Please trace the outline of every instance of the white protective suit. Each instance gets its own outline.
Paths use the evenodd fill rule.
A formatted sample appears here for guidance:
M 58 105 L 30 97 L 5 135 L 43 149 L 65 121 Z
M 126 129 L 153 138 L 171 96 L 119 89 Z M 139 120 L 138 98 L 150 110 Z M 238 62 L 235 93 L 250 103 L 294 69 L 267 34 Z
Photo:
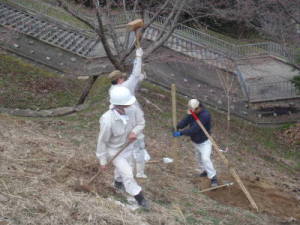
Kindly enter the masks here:
M 112 109 L 109 110 L 102 115 L 99 121 L 100 123 L 100 131 L 98 139 L 97 146 L 96 155 L 99 160 L 101 165 L 106 165 L 108 161 L 114 157 L 122 148 L 128 141 L 128 135 L 132 132 L 138 135 L 140 135 L 145 126 L 145 122 L 143 113 L 135 104 L 125 109 L 126 115 L 120 115 L 116 110 Z M 141 188 L 134 179 L 132 166 L 133 162 L 133 152 L 132 150 L 136 142 L 133 142 L 119 155 L 112 162 L 115 167 L 114 176 L 116 181 L 123 182 L 126 192 L 133 196 L 140 194 Z
M 138 137 L 133 148 L 134 159 L 136 160 L 136 176 L 139 178 L 146 178 L 148 177 L 144 174 L 145 162 L 146 161 L 150 160 L 150 157 L 145 147 L 144 137 L 145 136 L 141 133 Z M 142 64 L 142 58 L 140 57 L 136 57 L 134 63 L 133 70 L 127 80 L 120 84 L 114 85 L 110 87 L 109 93 L 110 93 L 112 89 L 118 86 L 123 86 L 127 87 L 130 91 L 132 95 L 135 95 L 135 92 L 139 83 L 145 79 L 145 75 L 143 74 L 141 70 Z M 136 101 L 135 105 L 141 109 L 141 108 L 138 102 Z M 109 107 L 112 108 L 112 106 Z
M 198 164 L 202 170 L 207 172 L 207 176 L 210 180 L 211 179 L 216 175 L 216 171 L 210 158 L 212 149 L 212 144 L 210 140 L 207 140 L 202 143 L 198 144 L 194 143 L 193 144 L 196 149 L 196 155 L 198 160 Z

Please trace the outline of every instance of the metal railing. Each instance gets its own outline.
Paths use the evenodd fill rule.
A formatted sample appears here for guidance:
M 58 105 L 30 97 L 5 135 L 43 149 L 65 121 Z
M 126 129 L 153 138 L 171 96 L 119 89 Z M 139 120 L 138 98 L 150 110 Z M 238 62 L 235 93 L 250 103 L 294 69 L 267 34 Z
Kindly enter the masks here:
M 300 97 L 300 90 L 296 88 L 296 87 L 292 82 L 288 81 L 281 81 L 277 82 L 261 83 L 251 84 L 247 84 L 247 90 L 250 103 L 251 102 L 255 102 L 271 100 L 277 99 L 275 100 L 285 99 L 296 98 Z
M 294 50 L 274 42 L 264 42 L 249 44 L 234 44 L 216 37 L 203 31 L 186 26 L 182 24 L 178 24 L 170 38 L 166 41 L 165 45 L 177 51 L 178 49 L 183 50 L 185 54 L 198 58 L 199 58 L 199 54 L 191 54 L 191 51 L 202 47 L 202 57 L 207 58 L 222 58 L 227 57 L 233 59 L 237 59 L 261 56 L 275 56 L 294 64 L 296 63 L 295 59 L 296 55 Z M 295 87 L 290 81 L 283 81 L 268 83 L 249 84 L 244 78 L 238 67 L 236 67 L 234 72 L 237 76 L 243 92 L 247 100 L 251 102 L 256 101 L 262 101 L 278 99 L 293 98 L 300 97 L 300 94 Z M 154 19 L 153 25 L 146 31 L 146 37 L 151 40 L 155 41 L 160 30 L 167 29 L 170 24 L 165 25 L 166 21 L 166 17 L 158 16 Z M 139 12 L 133 15 L 127 12 L 127 16 L 120 14 L 116 17 L 113 18 L 117 25 L 126 23 L 131 19 L 141 16 Z M 148 11 L 144 11 L 144 19 L 147 24 L 153 17 L 155 14 Z M 223 68 L 216 60 L 213 60 L 208 63 Z
M 179 23 L 174 31 L 174 35 L 178 35 L 188 39 L 199 43 L 204 46 L 220 52 L 230 57 L 237 58 L 244 58 L 256 56 L 275 56 L 283 59 L 293 64 L 297 63 L 296 62 L 296 52 L 292 49 L 274 42 L 262 42 L 250 44 L 234 44 L 216 37 L 204 31 L 198 30 Z M 125 24 L 131 20 L 135 18 L 141 17 L 140 10 L 134 13 L 127 10 L 126 14 L 124 13 L 112 16 L 112 20 L 118 25 Z M 154 25 L 163 28 L 166 21 L 166 17 L 161 16 L 157 16 L 154 21 Z M 146 24 L 155 14 L 149 11 L 144 11 L 144 19 Z

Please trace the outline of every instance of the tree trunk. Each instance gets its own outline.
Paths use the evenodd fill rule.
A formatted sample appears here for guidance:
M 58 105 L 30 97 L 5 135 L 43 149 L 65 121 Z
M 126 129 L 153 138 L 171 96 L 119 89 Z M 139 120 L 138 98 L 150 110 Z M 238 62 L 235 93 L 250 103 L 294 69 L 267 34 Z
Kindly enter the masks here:
M 94 76 L 90 77 L 87 83 L 85 88 L 84 89 L 80 98 L 77 104 L 75 105 L 79 105 L 83 104 L 91 89 L 96 80 L 97 80 L 98 76 Z

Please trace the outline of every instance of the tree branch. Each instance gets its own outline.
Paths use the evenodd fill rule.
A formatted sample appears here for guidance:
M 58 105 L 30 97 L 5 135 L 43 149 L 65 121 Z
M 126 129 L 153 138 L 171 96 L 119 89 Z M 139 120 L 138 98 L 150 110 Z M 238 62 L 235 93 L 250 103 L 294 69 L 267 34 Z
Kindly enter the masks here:
M 300 19 L 296 18 L 293 14 L 289 12 L 287 8 L 284 6 L 280 0 L 277 0 L 278 5 L 282 8 L 285 13 L 286 14 L 298 24 L 300 24 Z
M 111 1 L 109 0 L 107 0 L 107 18 L 108 23 L 106 25 L 108 29 L 110 36 L 113 42 L 114 48 L 116 50 L 117 56 L 115 56 L 119 59 L 120 59 L 120 55 L 122 50 L 119 41 L 118 36 L 115 30 L 110 18 L 111 18 L 110 12 L 111 10 Z M 101 10 L 100 7 L 99 10 Z
M 56 0 L 57 2 L 63 9 L 74 17 L 82 22 L 93 30 L 97 30 L 96 29 L 93 24 L 92 24 L 87 20 L 83 18 L 78 14 L 74 12 L 67 6 L 63 0 Z
M 177 25 L 178 20 L 180 15 L 182 11 L 182 9 L 186 1 L 184 0 L 180 0 L 177 2 L 180 2 L 176 13 L 172 21 L 172 23 L 168 31 L 169 32 L 165 32 L 164 35 L 161 36 L 160 39 L 155 41 L 154 44 L 147 49 L 145 50 L 144 57 L 145 59 L 152 53 L 162 45 L 163 45 L 164 42 L 167 41 L 170 36 L 171 36 Z
M 124 66 L 121 65 L 119 60 L 114 56 L 112 52 L 106 36 L 105 35 L 104 24 L 103 26 L 102 18 L 100 12 L 100 8 L 98 0 L 93 0 L 94 3 L 96 8 L 96 15 L 98 23 L 99 29 L 96 30 L 98 35 L 100 38 L 104 48 L 107 56 L 113 65 L 119 70 L 124 71 Z

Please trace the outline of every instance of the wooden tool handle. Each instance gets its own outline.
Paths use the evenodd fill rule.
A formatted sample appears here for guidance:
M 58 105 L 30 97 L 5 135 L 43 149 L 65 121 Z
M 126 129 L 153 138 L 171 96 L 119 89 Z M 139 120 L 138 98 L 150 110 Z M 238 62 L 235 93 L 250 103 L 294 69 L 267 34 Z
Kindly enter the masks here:
M 233 185 L 233 182 L 229 183 L 228 183 L 214 187 L 209 188 L 201 190 L 199 193 L 201 193 L 213 190 L 218 189 L 224 187 L 230 186 Z
M 142 35 L 139 29 L 138 28 L 135 32 L 136 40 L 136 48 L 140 48 L 141 47 L 140 43 L 142 36 Z
M 120 154 L 121 153 L 131 144 L 131 142 L 127 142 L 121 149 L 119 152 L 117 152 L 113 158 L 109 160 L 109 161 L 106 166 L 108 167 L 116 157 L 118 157 Z M 92 183 L 97 176 L 101 173 L 101 169 L 99 169 L 97 173 L 88 181 L 88 184 Z

